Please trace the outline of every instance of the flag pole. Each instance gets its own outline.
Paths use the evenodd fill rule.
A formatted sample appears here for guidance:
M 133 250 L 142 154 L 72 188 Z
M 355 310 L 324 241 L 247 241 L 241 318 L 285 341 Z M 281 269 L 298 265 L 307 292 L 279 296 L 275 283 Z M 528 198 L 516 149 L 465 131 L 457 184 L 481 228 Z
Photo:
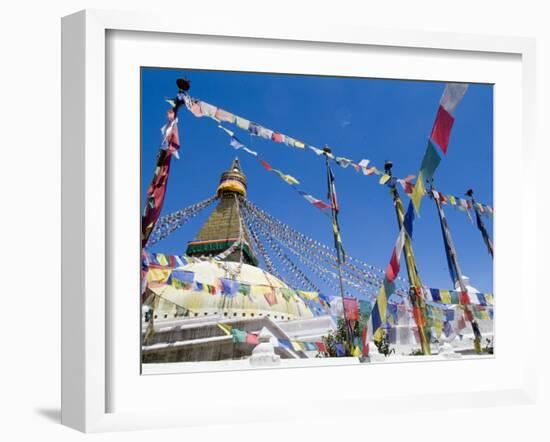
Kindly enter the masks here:
M 494 253 L 493 244 L 490 238 L 482 219 L 474 197 L 474 193 L 472 189 L 468 189 L 466 195 L 470 197 L 472 206 L 473 206 L 476 216 L 476 220 L 477 226 L 481 233 L 490 255 L 494 260 Z
M 339 233 L 339 227 L 337 217 L 337 213 L 338 209 L 335 205 L 336 198 L 334 192 L 333 185 L 333 181 L 331 178 L 331 171 L 329 163 L 329 154 L 331 154 L 331 150 L 327 145 L 323 149 L 327 173 L 328 196 L 331 206 L 332 223 L 337 259 L 337 264 L 339 281 L 340 293 L 342 301 L 342 306 L 349 353 L 351 356 L 353 343 L 351 325 L 348 320 L 345 305 L 345 297 L 342 274 L 341 267 L 342 258 L 341 253 L 341 239 Z
M 422 283 L 417 268 L 411 241 L 408 235 L 405 235 L 404 249 L 407 272 L 409 283 L 409 296 L 413 309 L 413 316 L 418 329 L 422 353 L 427 356 L 431 354 L 429 338 L 426 332 L 425 323 L 426 325 L 426 311 L 422 287 Z M 390 187 L 395 209 L 399 231 L 403 228 L 405 213 L 402 201 L 398 192 L 395 181 L 392 177 L 392 171 L 393 163 L 390 161 L 386 161 L 384 166 L 386 174 L 390 176 Z
M 436 190 L 433 184 L 433 178 L 430 182 L 430 188 L 429 195 L 435 202 L 440 222 L 448 260 L 448 264 L 452 267 L 451 272 L 451 279 L 455 279 L 452 284 L 458 283 L 461 293 L 460 302 L 463 306 L 466 319 L 470 322 L 474 335 L 474 344 L 476 353 L 481 354 L 481 333 L 478 325 L 472 313 L 469 303 L 469 298 L 467 289 L 463 281 L 463 277 L 452 238 L 439 197 L 436 197 Z M 467 300 L 462 299 L 465 294 L 468 298 Z

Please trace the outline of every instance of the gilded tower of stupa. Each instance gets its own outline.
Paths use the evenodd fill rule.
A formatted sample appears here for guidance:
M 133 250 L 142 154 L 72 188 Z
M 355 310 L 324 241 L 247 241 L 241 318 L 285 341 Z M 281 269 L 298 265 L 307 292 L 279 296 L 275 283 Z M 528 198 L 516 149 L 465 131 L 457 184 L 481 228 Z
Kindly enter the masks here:
M 243 241 L 242 248 L 243 262 L 252 265 L 257 265 L 257 259 L 252 251 L 250 239 L 244 230 L 239 205 L 238 198 L 246 196 L 247 180 L 242 170 L 238 159 L 236 158 L 229 169 L 222 174 L 217 191 L 220 202 L 202 227 L 194 240 L 188 243 L 186 254 L 190 256 L 205 257 L 220 255 L 242 237 Z M 225 260 L 239 262 L 241 257 L 241 246 L 236 251 L 230 254 Z

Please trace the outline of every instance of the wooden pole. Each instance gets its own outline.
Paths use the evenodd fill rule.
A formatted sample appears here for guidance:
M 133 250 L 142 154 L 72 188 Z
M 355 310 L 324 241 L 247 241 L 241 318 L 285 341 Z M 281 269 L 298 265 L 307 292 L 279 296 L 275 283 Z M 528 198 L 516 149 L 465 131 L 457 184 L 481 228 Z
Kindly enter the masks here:
M 409 289 L 409 298 L 413 307 L 413 316 L 418 329 L 420 340 L 422 353 L 428 356 L 431 352 L 429 338 L 425 328 L 426 320 L 426 311 L 424 298 L 422 290 L 422 283 L 417 268 L 411 241 L 407 234 L 405 236 L 404 249 L 405 259 L 410 288 Z M 399 232 L 403 226 L 405 215 L 404 207 L 395 183 L 390 185 L 392 198 L 394 203 Z M 388 160 L 385 165 L 385 173 L 392 176 L 391 168 L 394 165 Z
M 329 200 L 331 203 L 331 211 L 336 253 L 340 292 L 342 301 L 342 306 L 345 325 L 347 340 L 347 351 L 351 356 L 353 345 L 353 332 L 347 317 L 345 305 L 345 297 L 342 274 L 341 267 L 341 260 L 342 260 L 340 247 L 338 245 L 337 233 L 334 230 L 334 226 L 337 225 L 337 217 L 336 208 L 333 203 L 334 199 L 332 184 L 330 178 L 330 168 L 328 156 L 327 154 L 331 153 L 330 148 L 326 147 L 324 149 L 327 174 L 327 182 L 328 186 Z
M 457 281 L 452 281 L 454 285 L 458 282 L 461 294 L 468 293 L 465 284 L 464 284 L 462 272 L 459 264 L 451 234 L 448 226 L 440 200 L 434 194 L 435 189 L 432 181 L 430 184 L 430 196 L 435 202 L 442 228 L 442 232 L 445 238 L 448 248 L 449 263 L 453 266 Z M 474 335 L 474 344 L 476 353 L 481 354 L 481 333 L 478 325 L 471 311 L 471 306 L 467 304 L 463 304 L 463 306 L 467 319 L 471 324 Z M 460 300 L 462 302 L 462 296 Z

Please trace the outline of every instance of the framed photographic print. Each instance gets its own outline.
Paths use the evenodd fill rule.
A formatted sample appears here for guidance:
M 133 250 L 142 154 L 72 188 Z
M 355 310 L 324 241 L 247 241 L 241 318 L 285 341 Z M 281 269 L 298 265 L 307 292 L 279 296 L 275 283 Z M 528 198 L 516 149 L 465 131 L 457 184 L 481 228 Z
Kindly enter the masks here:
M 534 245 L 531 204 L 536 195 L 507 181 L 506 172 L 534 159 L 531 124 L 534 44 L 528 39 L 332 28 L 330 32 L 306 28 L 246 26 L 238 29 L 194 21 L 184 26 L 167 18 L 87 10 L 63 19 L 63 423 L 84 431 L 193 425 L 316 416 L 321 409 L 360 401 L 377 410 L 435 407 L 433 397 L 455 407 L 503 402 L 527 403 L 533 392 L 532 366 L 516 357 L 517 348 L 533 345 L 533 324 L 520 336 L 514 330 L 534 283 L 517 264 Z M 223 407 L 246 407 L 248 413 L 229 417 Z M 346 388 L 321 388 L 335 378 L 346 379 Z

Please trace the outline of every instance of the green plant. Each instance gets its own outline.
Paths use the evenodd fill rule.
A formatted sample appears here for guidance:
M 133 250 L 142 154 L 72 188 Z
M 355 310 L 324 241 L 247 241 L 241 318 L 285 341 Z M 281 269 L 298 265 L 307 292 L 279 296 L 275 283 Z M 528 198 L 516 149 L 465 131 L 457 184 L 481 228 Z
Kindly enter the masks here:
M 409 355 L 412 356 L 423 356 L 423 353 L 421 349 L 414 349 L 414 351 L 413 349 Z
M 385 330 L 383 332 L 382 339 L 378 341 L 375 341 L 375 345 L 377 346 L 379 353 L 380 353 L 387 357 L 388 356 L 392 353 L 395 353 L 395 349 L 391 349 L 389 339 L 387 334 Z

